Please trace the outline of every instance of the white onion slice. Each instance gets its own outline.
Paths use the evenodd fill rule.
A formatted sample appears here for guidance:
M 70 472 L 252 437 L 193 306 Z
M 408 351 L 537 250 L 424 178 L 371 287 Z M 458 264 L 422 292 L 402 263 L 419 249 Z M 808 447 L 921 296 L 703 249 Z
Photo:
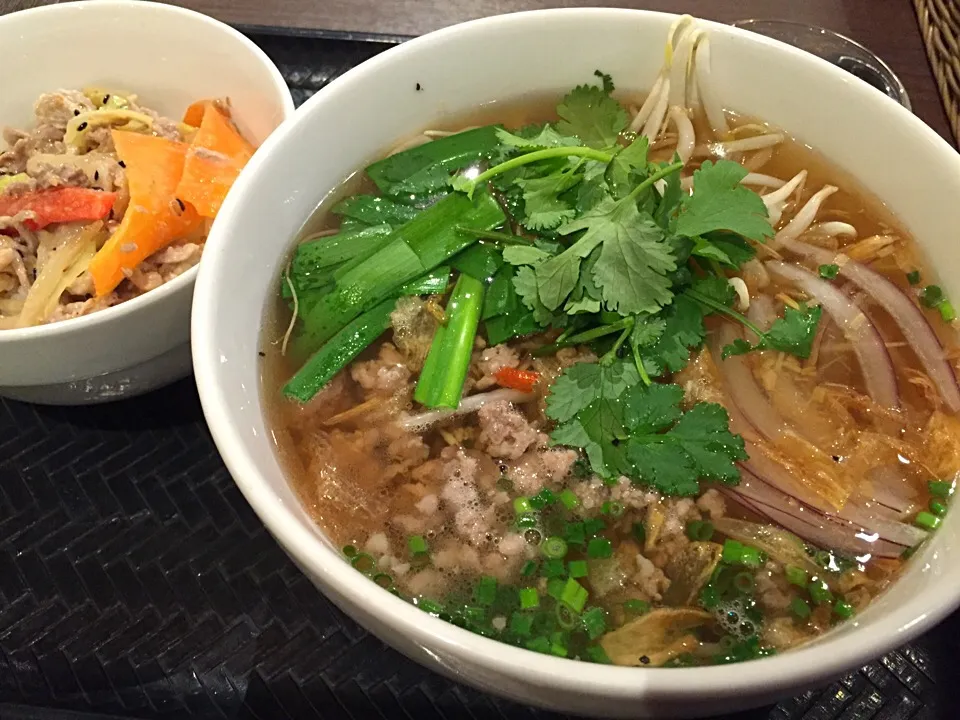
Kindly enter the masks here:
M 833 320 L 842 330 L 846 338 L 851 344 L 860 364 L 869 395 L 879 404 L 888 408 L 895 409 L 899 407 L 899 397 L 895 372 L 884 342 L 875 326 L 850 298 L 834 286 L 803 268 L 778 261 L 767 261 L 766 266 L 770 273 L 790 283 L 818 301 Z

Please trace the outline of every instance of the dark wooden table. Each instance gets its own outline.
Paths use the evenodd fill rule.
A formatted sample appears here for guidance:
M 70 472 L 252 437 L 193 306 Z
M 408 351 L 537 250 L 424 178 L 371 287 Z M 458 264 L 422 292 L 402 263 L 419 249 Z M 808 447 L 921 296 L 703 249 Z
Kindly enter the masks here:
M 925 55 L 919 28 L 910 0 L 622 0 L 610 2 L 581 0 L 378 0 L 185 0 L 175 0 L 178 4 L 209 14 L 231 24 L 243 26 L 276 26 L 307 31 L 319 30 L 399 36 L 420 34 L 461 21 L 489 15 L 537 8 L 606 5 L 687 13 L 724 22 L 747 18 L 788 19 L 822 26 L 844 34 L 860 42 L 882 57 L 902 79 L 910 95 L 916 114 L 952 142 L 941 100 Z M 53 1 L 57 0 L 0 0 L 0 14 Z

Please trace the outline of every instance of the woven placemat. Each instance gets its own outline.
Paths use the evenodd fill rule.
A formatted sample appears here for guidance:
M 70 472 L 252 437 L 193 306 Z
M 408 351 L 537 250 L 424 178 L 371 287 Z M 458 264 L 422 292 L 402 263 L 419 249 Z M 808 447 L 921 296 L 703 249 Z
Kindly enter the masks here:
M 948 118 L 950 125 L 959 146 L 960 144 L 960 0 L 914 0 L 915 7 L 928 57 L 932 67 Z

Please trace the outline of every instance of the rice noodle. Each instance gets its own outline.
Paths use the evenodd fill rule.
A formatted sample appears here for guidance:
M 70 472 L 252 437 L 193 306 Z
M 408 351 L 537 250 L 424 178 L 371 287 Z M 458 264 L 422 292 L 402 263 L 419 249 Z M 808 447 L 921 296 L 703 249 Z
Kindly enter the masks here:
M 822 203 L 832 195 L 838 191 L 837 187 L 828 185 L 813 195 L 801 209 L 784 228 L 777 232 L 772 242 L 773 247 L 778 247 L 783 244 L 797 239 L 810 228 L 814 221 Z

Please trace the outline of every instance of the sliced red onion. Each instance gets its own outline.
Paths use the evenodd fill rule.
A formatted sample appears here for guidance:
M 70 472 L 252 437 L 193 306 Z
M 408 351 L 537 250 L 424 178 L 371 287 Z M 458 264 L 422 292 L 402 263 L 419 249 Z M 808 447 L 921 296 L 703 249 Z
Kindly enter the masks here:
M 789 282 L 817 300 L 840 328 L 851 345 L 859 361 L 869 395 L 881 406 L 893 409 L 899 408 L 899 398 L 896 377 L 892 362 L 882 337 L 869 319 L 850 299 L 834 286 L 803 268 L 778 261 L 767 261 L 766 266 L 771 273 Z
M 733 490 L 725 489 L 727 494 L 749 509 L 781 526 L 815 546 L 821 548 L 861 557 L 868 555 L 876 557 L 899 558 L 904 551 L 905 547 L 876 536 L 860 532 L 852 525 L 815 511 L 811 508 L 784 508 L 783 501 L 779 504 L 772 504 L 749 499 Z
M 752 299 L 747 314 L 748 318 L 763 331 L 767 331 L 776 319 L 776 310 L 772 299 L 768 295 L 762 294 Z
M 847 520 L 878 534 L 883 538 L 901 545 L 911 547 L 923 541 L 927 536 L 927 532 L 918 527 L 901 522 L 887 517 L 877 508 L 872 508 L 865 504 L 860 504 L 853 502 L 847 502 L 837 516 L 842 519 Z
M 888 465 L 875 468 L 867 473 L 871 486 L 870 495 L 875 502 L 899 516 L 904 516 L 916 510 L 918 503 L 916 493 L 910 485 L 904 480 L 902 472 L 895 466 Z
M 768 439 L 776 439 L 787 425 L 764 394 L 742 356 L 733 356 L 726 359 L 721 359 L 722 348 L 742 336 L 739 330 L 729 323 L 724 323 L 715 335 L 716 341 L 712 343 L 711 350 L 733 403 L 740 411 L 748 423 Z
M 960 412 L 960 388 L 953 368 L 947 360 L 942 344 L 922 311 L 904 291 L 882 275 L 870 269 L 861 263 L 842 256 L 837 258 L 831 252 L 796 241 L 783 243 L 784 248 L 810 259 L 819 264 L 832 264 L 835 260 L 840 267 L 840 274 L 862 289 L 891 316 L 918 357 L 926 372 L 937 388 L 947 408 L 953 413 Z
M 795 498 L 825 514 L 833 514 L 846 498 L 846 495 L 835 506 L 799 482 L 790 471 L 780 464 L 769 458 L 759 447 L 752 443 L 745 442 L 749 459 L 739 464 L 772 488 L 779 492 Z

